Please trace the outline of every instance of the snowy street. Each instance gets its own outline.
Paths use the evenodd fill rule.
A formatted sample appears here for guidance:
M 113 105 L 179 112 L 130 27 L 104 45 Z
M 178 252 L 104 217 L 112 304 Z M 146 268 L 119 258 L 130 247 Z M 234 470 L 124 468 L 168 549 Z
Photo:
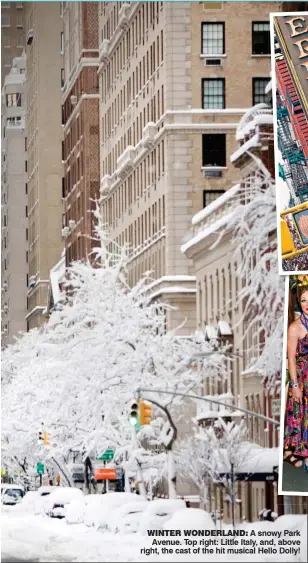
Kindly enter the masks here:
M 145 548 L 151 546 L 153 539 L 140 534 L 128 534 L 124 535 L 99 532 L 82 524 L 68 525 L 65 520 L 58 520 L 40 516 L 34 516 L 13 508 L 4 510 L 2 514 L 2 562 L 9 561 L 63 562 L 68 561 L 77 563 L 82 561 L 97 562 L 110 562 L 123 561 L 127 562 L 160 561 L 181 562 L 198 560 L 206 562 L 211 561 L 213 556 L 209 554 L 189 555 L 178 554 L 168 555 L 157 554 L 145 555 L 140 552 Z M 283 561 L 307 561 L 306 556 L 307 549 L 306 516 L 283 516 L 279 524 L 267 522 L 248 524 L 246 528 L 248 532 L 253 529 L 258 533 L 268 534 L 270 529 L 275 534 L 281 533 L 283 538 L 283 530 L 287 528 L 301 531 L 301 544 L 300 553 L 293 555 L 284 554 Z M 273 553 L 265 555 L 256 554 L 231 556 L 216 554 L 214 558 L 218 561 L 236 562 L 247 561 L 277 561 L 277 556 Z M 279 550 L 276 537 L 273 546 Z M 256 543 L 261 546 L 259 538 Z

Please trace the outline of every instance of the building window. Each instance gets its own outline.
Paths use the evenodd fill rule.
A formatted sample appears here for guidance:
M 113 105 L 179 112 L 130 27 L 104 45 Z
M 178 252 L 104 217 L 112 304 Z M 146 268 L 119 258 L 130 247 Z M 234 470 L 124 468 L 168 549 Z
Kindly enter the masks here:
M 15 93 L 13 94 L 7 94 L 6 97 L 6 103 L 7 107 L 11 107 L 16 106 L 21 107 L 22 103 L 22 97 L 20 93 Z
M 60 39 L 60 51 L 62 55 L 64 52 L 64 32 L 61 32 Z
M 10 2 L 1 2 L 1 9 L 6 8 L 10 8 Z
M 270 54 L 270 22 L 252 22 L 252 55 L 266 55 Z
M 4 225 L 6 228 L 7 224 L 7 218 L 5 214 L 4 216 Z
M 65 83 L 65 80 L 64 69 L 61 69 L 61 88 L 63 88 Z
M 214 108 L 221 109 L 225 108 L 225 78 L 219 78 L 217 79 L 202 79 L 202 104 L 203 109 L 212 109 Z
M 9 55 L 4 54 L 4 66 L 9 67 L 11 66 L 11 56 Z
M 3 35 L 2 46 L 8 48 L 10 47 L 10 36 L 8 35 Z
M 28 216 L 28 206 L 26 206 L 25 211 L 26 219 Z
M 253 78 L 253 105 L 255 105 L 259 103 L 266 103 L 267 101 L 267 96 L 265 92 L 265 89 L 269 81 L 269 78 L 265 78 L 261 77 L 263 78 Z
M 202 23 L 202 55 L 221 55 L 225 53 L 225 23 L 218 23 L 208 22 L 206 23 Z
M 25 195 L 28 195 L 28 185 L 26 182 L 25 187 Z
M 23 48 L 24 46 L 24 38 L 23 34 L 18 34 L 17 37 L 17 48 Z M 22 68 L 21 70 L 23 70 Z
M 23 27 L 23 15 L 22 13 L 18 13 L 17 16 L 17 27 Z
M 226 134 L 202 134 L 202 166 L 205 167 L 209 166 L 216 167 L 226 167 Z
M 25 172 L 27 172 L 27 161 L 25 161 Z
M 3 13 L 2 15 L 1 13 L 1 26 L 4 27 L 10 27 L 10 18 L 9 14 L 7 14 Z
M 28 228 L 26 228 L 26 241 L 28 241 Z
M 223 190 L 203 190 L 203 208 L 207 206 L 218 198 L 226 192 Z

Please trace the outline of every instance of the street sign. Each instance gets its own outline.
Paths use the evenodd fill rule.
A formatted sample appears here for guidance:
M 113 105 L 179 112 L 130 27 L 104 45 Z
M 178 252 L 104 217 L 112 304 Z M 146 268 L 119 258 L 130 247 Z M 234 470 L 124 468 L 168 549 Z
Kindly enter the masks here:
M 45 469 L 44 464 L 39 462 L 38 464 L 37 462 L 37 469 L 36 467 L 37 474 L 43 475 L 45 471 Z
M 117 478 L 117 473 L 115 468 L 97 468 L 95 472 L 95 478 L 97 481 L 106 480 L 116 480 Z
M 97 459 L 97 460 L 104 461 L 109 461 L 113 459 L 114 455 L 114 450 L 112 449 L 106 449 Z
M 271 404 L 272 411 L 272 415 L 273 417 L 280 416 L 281 404 L 281 400 L 280 398 L 278 399 L 272 399 Z

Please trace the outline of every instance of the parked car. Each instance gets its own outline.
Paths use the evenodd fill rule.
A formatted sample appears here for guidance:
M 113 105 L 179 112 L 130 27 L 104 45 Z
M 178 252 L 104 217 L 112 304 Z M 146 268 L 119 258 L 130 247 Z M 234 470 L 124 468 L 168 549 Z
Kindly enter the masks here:
M 192 530 L 201 530 L 205 529 L 210 530 L 215 529 L 215 525 L 211 516 L 208 512 L 199 508 L 190 508 L 188 513 L 186 509 L 181 509 L 174 512 L 171 518 L 167 520 L 163 526 L 164 529 L 170 529 L 183 530 L 187 529 Z
M 83 493 L 80 489 L 71 487 L 57 487 L 57 490 L 52 492 L 49 496 L 45 506 L 45 511 L 48 516 L 52 518 L 57 518 L 61 519 L 65 518 L 67 506 L 74 500 L 82 499 L 84 497 Z
M 1 500 L 2 504 L 7 505 L 16 505 L 16 504 L 21 502 L 25 494 L 24 488 L 21 486 L 13 484 L 2 484 L 1 487 Z
M 40 498 L 37 491 L 28 491 L 23 498 L 21 503 L 20 504 L 20 509 L 21 511 L 30 513 L 35 514 L 35 508 L 39 498 Z
M 49 497 L 52 492 L 57 490 L 59 488 L 56 486 L 41 486 L 37 491 L 37 495 L 38 495 L 34 508 L 34 514 L 38 515 L 39 514 L 46 514 L 46 508 L 48 505 L 48 501 Z
M 142 497 L 137 497 L 144 501 L 142 502 L 132 502 L 123 505 L 116 509 L 112 511 L 111 516 L 107 524 L 107 530 L 114 534 L 118 533 L 123 534 L 134 533 L 138 532 L 140 526 L 140 522 L 144 513 L 148 506 L 148 502 Z
M 163 529 L 165 522 L 169 521 L 174 514 L 179 510 L 187 510 L 187 518 L 190 518 L 190 509 L 187 508 L 184 500 L 178 499 L 173 500 L 169 499 L 158 499 L 150 502 L 147 509 L 144 513 L 141 521 L 139 530 L 141 534 L 147 534 L 147 530 L 152 529 L 157 529 L 155 530 Z
M 84 516 L 84 524 L 91 527 L 92 526 L 99 530 L 106 530 L 108 526 L 112 512 L 124 504 L 135 502 L 145 502 L 144 498 L 133 493 L 117 492 L 111 492 L 104 494 L 90 495 L 93 497 L 91 501 L 86 504 Z

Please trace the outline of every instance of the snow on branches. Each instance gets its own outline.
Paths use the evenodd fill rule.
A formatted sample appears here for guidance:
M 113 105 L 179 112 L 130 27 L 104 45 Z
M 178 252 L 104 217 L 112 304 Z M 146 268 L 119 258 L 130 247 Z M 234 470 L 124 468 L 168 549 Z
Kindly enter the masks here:
M 241 182 L 241 189 L 236 195 L 237 203 L 229 220 L 228 228 L 232 229 L 234 234 L 235 258 L 238 264 L 238 276 L 242 283 L 242 288 L 239 295 L 243 310 L 241 322 L 245 327 L 245 337 L 249 332 L 256 336 L 256 345 L 251 355 L 253 359 L 250 364 L 248 372 L 259 372 L 264 376 L 264 380 L 269 386 L 273 383 L 281 368 L 283 333 L 284 287 L 284 280 L 278 272 L 277 235 L 277 224 L 275 186 L 274 181 L 262 163 L 257 159 L 257 164 L 249 176 Z
M 56 456 L 64 460 L 73 449 L 86 454 L 112 446 L 118 455 L 124 456 L 127 462 L 136 455 L 131 446 L 131 428 L 128 421 L 128 413 L 138 387 L 146 387 L 153 391 L 164 389 L 186 392 L 198 388 L 200 381 L 207 377 L 224 379 L 226 372 L 225 350 L 215 348 L 197 334 L 187 338 L 164 332 L 164 319 L 165 305 L 153 302 L 146 288 L 147 276 L 131 289 L 127 282 L 128 249 L 111 246 L 96 211 L 97 223 L 96 232 L 97 240 L 91 261 L 74 263 L 68 268 L 65 287 L 60 304 L 42 329 L 26 334 L 5 350 L 3 361 L 2 408 L 2 453 L 4 462 L 14 465 L 14 460 L 27 457 L 32 462 Z M 183 399 L 155 393 L 157 401 L 175 408 Z M 42 424 L 50 436 L 50 448 L 38 446 L 38 434 Z M 150 441 L 159 443 L 161 433 L 154 425 L 144 431 Z M 134 446 L 139 456 L 145 457 L 141 434 Z

